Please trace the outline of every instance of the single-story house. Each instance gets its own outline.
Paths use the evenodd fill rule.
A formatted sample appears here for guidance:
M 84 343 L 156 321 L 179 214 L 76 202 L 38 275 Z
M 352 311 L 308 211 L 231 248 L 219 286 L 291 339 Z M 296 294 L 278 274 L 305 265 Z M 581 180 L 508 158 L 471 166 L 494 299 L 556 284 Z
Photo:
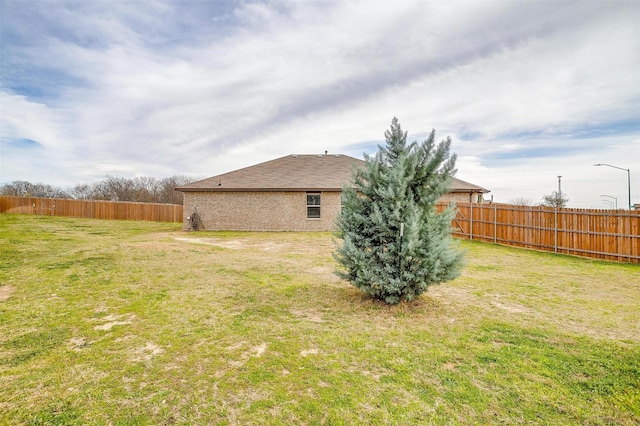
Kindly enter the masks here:
M 345 155 L 325 154 L 321 155 L 290 155 L 209 178 L 176 188 L 183 193 L 185 230 L 190 228 L 190 215 L 197 211 L 201 227 L 207 230 L 297 231 L 327 231 L 336 229 L 334 222 L 341 208 L 341 193 L 343 186 L 351 181 L 353 168 L 365 165 L 364 161 Z M 481 187 L 453 178 L 450 193 L 443 197 L 443 201 L 472 202 L 482 202 L 482 195 L 490 191 Z

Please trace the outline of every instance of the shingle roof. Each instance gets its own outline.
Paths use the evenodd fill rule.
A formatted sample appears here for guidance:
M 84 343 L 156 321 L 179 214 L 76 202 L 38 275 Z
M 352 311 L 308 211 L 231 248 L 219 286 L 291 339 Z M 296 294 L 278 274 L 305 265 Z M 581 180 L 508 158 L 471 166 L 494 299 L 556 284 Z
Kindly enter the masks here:
M 491 191 L 484 188 L 470 183 L 459 179 L 454 177 L 452 177 L 450 192 L 457 192 L 470 193 L 468 192 L 477 193 L 487 193 Z
M 353 168 L 364 166 L 364 161 L 349 156 L 337 154 L 326 154 L 324 155 L 290 155 L 212 177 L 176 188 L 176 190 L 186 192 L 249 191 L 340 191 L 344 185 L 350 183 Z M 452 192 L 490 192 L 485 189 L 457 179 L 453 178 Z
M 339 191 L 351 179 L 352 167 L 356 167 L 364 163 L 362 160 L 343 155 L 331 155 L 290 155 L 219 175 L 176 188 L 180 191 L 280 191 L 331 190 Z

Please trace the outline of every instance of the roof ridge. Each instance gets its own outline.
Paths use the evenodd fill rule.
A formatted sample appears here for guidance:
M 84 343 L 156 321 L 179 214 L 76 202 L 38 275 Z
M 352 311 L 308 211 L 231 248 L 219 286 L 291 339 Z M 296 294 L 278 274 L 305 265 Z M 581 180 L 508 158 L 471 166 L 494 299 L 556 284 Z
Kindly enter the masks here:
M 330 154 L 291 154 L 217 175 L 176 188 L 180 191 L 304 191 L 308 190 L 341 191 L 344 186 L 352 182 L 354 166 L 359 168 L 366 161 L 344 154 Z M 486 193 L 490 191 L 476 185 L 451 177 L 460 182 L 463 189 L 476 189 Z

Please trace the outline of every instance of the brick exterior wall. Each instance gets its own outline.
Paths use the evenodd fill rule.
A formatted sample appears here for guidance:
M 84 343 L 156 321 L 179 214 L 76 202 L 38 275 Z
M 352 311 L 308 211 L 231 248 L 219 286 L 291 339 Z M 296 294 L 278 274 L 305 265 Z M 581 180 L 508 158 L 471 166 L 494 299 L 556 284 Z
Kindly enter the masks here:
M 195 205 L 205 230 L 235 230 L 258 231 L 332 231 L 336 229 L 334 222 L 341 208 L 341 192 L 321 192 L 320 219 L 307 219 L 307 192 L 184 192 L 184 230 L 189 229 L 189 222 L 187 218 L 193 213 Z
M 326 192 L 321 192 L 321 217 L 317 219 L 307 219 L 307 192 L 287 192 L 283 191 L 273 192 L 242 192 L 184 192 L 183 229 L 189 230 L 189 222 L 187 218 L 193 213 L 195 205 L 205 230 L 279 231 L 332 231 L 336 230 L 334 221 L 341 209 L 341 193 L 336 191 Z M 450 193 L 441 198 L 441 202 L 452 202 L 468 203 L 472 197 L 473 202 L 478 202 L 478 195 L 481 203 L 482 194 L 456 193 Z
M 440 202 L 447 203 L 451 202 L 460 203 L 483 203 L 483 193 L 449 193 L 440 198 Z

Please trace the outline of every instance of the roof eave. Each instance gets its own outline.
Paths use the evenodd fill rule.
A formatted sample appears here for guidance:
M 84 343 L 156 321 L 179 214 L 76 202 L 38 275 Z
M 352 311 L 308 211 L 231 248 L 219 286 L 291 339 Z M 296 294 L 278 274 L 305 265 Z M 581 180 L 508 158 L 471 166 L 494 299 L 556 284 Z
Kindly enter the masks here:
M 244 188 L 215 187 L 217 188 L 175 188 L 176 191 L 185 192 L 315 192 L 341 192 L 343 188 L 308 188 L 304 187 L 298 188 Z
M 489 193 L 490 191 L 486 189 L 482 188 L 466 188 L 464 189 L 451 189 L 450 188 L 449 193 Z

